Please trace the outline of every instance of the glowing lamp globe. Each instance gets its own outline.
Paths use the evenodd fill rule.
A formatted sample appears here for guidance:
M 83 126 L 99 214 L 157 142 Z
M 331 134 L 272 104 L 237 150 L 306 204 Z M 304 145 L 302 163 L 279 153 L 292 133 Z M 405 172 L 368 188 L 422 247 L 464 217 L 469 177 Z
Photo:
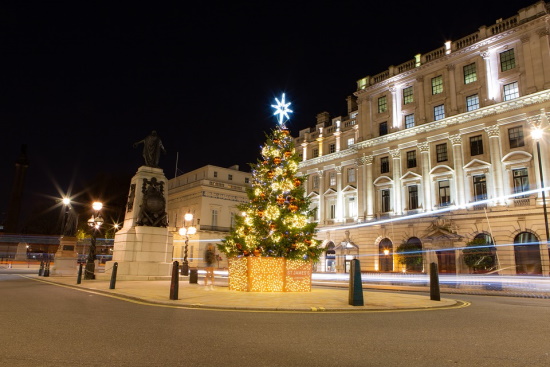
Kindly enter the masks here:
M 184 220 L 187 221 L 192 221 L 193 219 L 193 214 L 189 213 L 186 213 L 184 216 Z
M 92 207 L 95 211 L 98 211 L 102 209 L 102 203 L 100 202 L 93 202 Z
M 187 233 L 187 229 L 184 227 L 183 227 L 179 229 L 179 233 L 181 236 L 185 236 Z

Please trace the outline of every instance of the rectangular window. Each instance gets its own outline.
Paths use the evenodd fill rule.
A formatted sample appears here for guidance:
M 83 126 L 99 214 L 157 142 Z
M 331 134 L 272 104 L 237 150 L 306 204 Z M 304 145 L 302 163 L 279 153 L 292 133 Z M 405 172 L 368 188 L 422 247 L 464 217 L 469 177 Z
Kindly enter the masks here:
M 218 172 L 216 171 L 215 170 L 213 176 L 214 174 L 214 178 L 217 178 L 218 176 Z
M 382 136 L 388 134 L 388 129 L 387 122 L 383 122 L 379 124 L 379 136 Z
M 319 157 L 319 150 L 318 148 L 314 148 L 312 152 L 312 157 L 315 158 Z
M 389 157 L 381 157 L 380 160 L 381 169 L 381 173 L 388 173 L 389 171 Z
M 336 186 L 336 172 L 333 171 L 329 173 L 329 185 L 332 186 Z
M 313 189 L 317 189 L 319 188 L 320 180 L 320 176 L 316 175 L 314 177 L 313 175 L 313 180 L 312 185 Z
M 348 147 L 352 146 L 355 142 L 355 138 L 348 138 L 347 141 L 347 145 Z
M 408 104 L 414 102 L 413 89 L 413 88 L 411 85 L 410 87 L 404 88 L 403 91 L 403 104 Z
M 486 179 L 485 175 L 479 175 L 473 177 L 474 201 L 486 200 L 487 198 Z
M 330 212 L 330 219 L 335 219 L 336 217 L 336 204 L 332 202 L 331 202 L 329 206 Z
M 233 179 L 233 175 L 232 174 L 228 174 L 228 180 L 232 180 Z
M 524 147 L 524 141 L 523 128 L 520 126 L 508 129 L 509 140 L 510 148 Z
M 527 168 L 523 168 L 519 169 L 515 169 L 512 171 L 513 177 L 513 181 L 514 193 L 519 193 L 528 191 L 530 188 Z M 525 197 L 523 196 L 517 196 L 517 198 L 521 197 Z
M 356 197 L 354 196 L 350 196 L 348 197 L 347 198 L 347 210 L 346 217 L 351 218 L 357 216 L 357 206 Z
M 214 227 L 216 227 L 218 222 L 218 210 L 214 209 L 212 209 L 211 212 L 211 225 Z
M 477 81 L 476 63 L 472 63 L 463 67 L 464 77 L 464 84 L 468 84 Z
M 418 209 L 418 186 L 416 185 L 410 185 L 412 186 L 408 186 L 408 195 L 409 193 L 408 202 L 408 209 L 411 210 Z
M 500 60 L 501 70 L 502 72 L 515 68 L 515 60 L 514 49 L 511 49 L 500 53 Z
M 382 190 L 381 191 L 381 212 L 385 213 L 390 211 L 390 190 L 388 189 L 384 189 Z
M 386 96 L 384 96 L 379 98 L 378 99 L 378 113 L 382 113 L 387 111 L 387 100 Z
M 246 177 L 245 178 L 244 180 L 245 184 L 249 184 L 250 182 L 250 178 Z
M 431 79 L 432 92 L 432 96 L 433 95 L 439 94 L 443 92 L 443 80 L 442 76 L 438 76 Z
M 415 126 L 415 123 L 414 114 L 410 114 L 405 116 L 405 128 L 411 128 Z
M 507 101 L 519 98 L 519 92 L 518 83 L 516 82 L 512 82 L 514 83 L 507 84 L 503 86 L 504 101 Z
M 336 152 L 336 144 L 330 144 L 329 147 L 329 153 L 333 153 Z
M 356 181 L 356 169 L 354 168 L 349 168 L 347 171 L 347 179 L 348 183 L 352 183 Z
M 442 206 L 446 206 L 450 205 L 451 200 L 450 195 L 450 185 L 449 180 L 443 180 L 445 181 L 440 181 L 438 182 L 439 200 L 439 205 Z
M 471 156 L 479 155 L 483 154 L 483 144 L 482 135 L 480 135 L 476 136 L 470 137 L 470 152 Z
M 473 95 L 466 97 L 466 101 L 467 111 L 471 111 L 479 109 L 479 97 L 476 93 L 475 95 Z
M 446 161 L 448 160 L 447 149 L 447 143 L 442 143 L 444 144 L 440 144 L 436 145 L 436 152 L 437 162 L 441 162 Z
M 439 105 L 434 107 L 434 121 L 437 121 L 445 118 L 445 112 L 444 105 Z
M 236 214 L 232 212 L 230 214 L 230 228 L 234 228 L 235 224 L 235 216 Z
M 414 149 L 413 151 L 409 151 L 406 153 L 407 157 L 407 168 L 413 168 L 417 166 L 416 157 L 416 152 Z

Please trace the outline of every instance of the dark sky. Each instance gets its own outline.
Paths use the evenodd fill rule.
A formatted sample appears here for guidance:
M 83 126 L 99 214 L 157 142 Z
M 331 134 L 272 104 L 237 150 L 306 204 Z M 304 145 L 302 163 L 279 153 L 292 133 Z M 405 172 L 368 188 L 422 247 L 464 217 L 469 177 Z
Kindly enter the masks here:
M 11 2 L 0 15 L 2 69 L 0 83 L 1 158 L 0 212 L 5 211 L 17 158 L 22 144 L 27 144 L 30 163 L 26 182 L 25 205 L 33 205 L 32 195 L 57 195 L 56 186 L 65 191 L 83 186 L 99 174 L 133 174 L 142 163 L 140 149 L 133 149 L 132 144 L 156 129 L 169 153 L 160 162 L 167 178 L 173 178 L 179 151 L 179 170 L 187 171 L 209 164 L 227 167 L 236 163 L 245 169 L 257 159 L 267 131 L 276 125 L 270 105 L 284 91 L 294 112 L 289 126 L 293 134 L 315 124 L 316 113 L 327 111 L 333 116 L 346 115 L 345 98 L 355 91 L 357 79 L 382 72 L 390 65 L 397 65 L 441 46 L 447 40 L 455 40 L 474 32 L 482 25 L 493 25 L 496 19 L 512 17 L 520 8 L 533 4 L 535 0 L 455 2 L 457 8 L 447 12 L 443 1 L 338 1 L 292 2 L 239 1 L 133 2 L 57 2 Z

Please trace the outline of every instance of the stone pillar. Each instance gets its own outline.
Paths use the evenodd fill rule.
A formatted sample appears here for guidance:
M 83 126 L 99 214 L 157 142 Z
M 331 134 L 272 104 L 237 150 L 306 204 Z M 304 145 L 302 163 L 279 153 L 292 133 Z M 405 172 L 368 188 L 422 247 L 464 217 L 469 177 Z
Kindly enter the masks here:
M 344 210 L 343 212 L 344 205 L 342 187 L 342 167 L 338 165 L 335 169 L 337 176 L 336 175 L 337 191 L 337 195 L 336 216 L 336 220 L 340 222 L 342 222 L 344 217 Z
M 334 132 L 335 140 L 335 151 L 338 152 L 341 150 L 341 133 L 338 126 L 336 131 Z
M 426 114 L 425 110 L 426 108 L 425 104 L 424 87 L 424 78 L 419 76 L 416 80 L 417 84 L 417 88 L 415 88 L 416 92 L 417 92 L 418 102 L 418 125 L 423 124 L 426 122 Z
M 367 156 L 363 156 L 365 167 L 365 182 L 366 194 L 365 198 L 366 208 L 366 219 L 368 220 L 374 218 L 374 196 L 373 173 L 373 162 L 374 158 L 372 154 Z
M 319 223 L 323 224 L 325 221 L 325 200 L 324 196 L 325 190 L 325 182 L 324 173 L 323 169 L 318 171 L 319 179 L 319 206 L 318 204 Z
M 392 157 L 393 174 L 394 198 L 394 214 L 401 215 L 403 211 L 402 198 L 401 175 L 401 156 L 400 149 L 389 150 Z
M 357 171 L 356 177 L 357 183 L 357 202 L 358 220 L 361 222 L 365 220 L 366 200 L 366 176 L 364 160 L 364 156 L 356 159 Z
M 486 82 L 487 90 L 487 94 L 488 100 L 493 103 L 497 100 L 498 88 L 495 84 L 495 77 L 492 75 L 499 75 L 493 68 L 493 63 L 491 60 L 492 56 L 490 52 L 487 51 L 480 54 L 483 59 L 484 59 L 485 63 L 485 67 L 487 83 Z
M 401 109 L 401 103 L 399 90 L 397 87 L 393 86 L 389 88 L 392 96 L 392 127 L 397 130 L 402 128 Z
M 422 181 L 424 196 L 423 200 L 424 206 L 424 211 L 432 211 L 433 207 L 431 190 L 430 165 L 430 151 L 428 142 L 422 142 L 418 143 L 418 147 L 421 153 L 422 175 Z
M 465 207 L 466 202 L 465 195 L 465 191 L 464 170 L 462 142 L 462 138 L 460 134 L 453 135 L 449 135 L 449 139 L 451 142 L 453 150 L 453 161 L 456 179 L 456 191 L 457 205 L 461 208 Z
M 502 162 L 501 158 L 502 158 L 500 142 L 500 129 L 498 125 L 493 125 L 485 128 L 485 130 L 489 137 L 489 141 L 491 162 L 494 184 L 494 191 L 493 196 L 498 198 L 495 205 L 504 205 L 505 201 L 503 197 L 504 195 L 503 181 Z
M 450 110 L 450 115 L 452 116 L 457 114 L 458 113 L 456 88 L 455 73 L 455 65 L 453 64 L 448 64 L 447 68 L 449 79 L 450 103 L 451 101 Z
M 306 161 L 307 159 L 307 150 L 308 142 L 303 142 L 302 144 L 301 142 L 302 150 L 303 150 L 302 155 L 302 161 Z
M 543 81 L 543 85 L 541 89 L 550 89 L 550 49 L 549 42 L 550 42 L 549 38 L 550 30 L 546 27 L 538 32 L 539 37 L 540 53 L 542 61 L 541 75 L 544 75 Z
M 532 55 L 530 43 L 530 37 L 527 35 L 521 38 L 523 53 L 523 63 L 525 70 L 525 87 L 528 95 L 537 91 L 537 87 L 535 85 L 535 78 L 540 77 L 542 80 L 544 76 L 541 69 L 537 71 L 541 74 L 539 75 L 535 75 Z

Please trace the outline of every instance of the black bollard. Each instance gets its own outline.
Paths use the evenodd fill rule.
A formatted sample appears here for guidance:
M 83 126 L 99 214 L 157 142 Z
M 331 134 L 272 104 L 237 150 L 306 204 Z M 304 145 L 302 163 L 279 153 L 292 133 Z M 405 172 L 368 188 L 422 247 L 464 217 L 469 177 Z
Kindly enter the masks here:
M 45 277 L 49 277 L 50 273 L 50 262 L 48 261 L 45 266 L 45 268 L 43 276 Z
M 198 282 L 198 269 L 194 268 L 189 270 L 189 283 L 192 284 L 197 284 Z
M 178 261 L 174 261 L 173 264 L 171 281 L 170 292 L 170 300 L 178 300 L 179 284 L 179 278 L 178 269 L 179 265 Z
M 360 263 L 358 259 L 353 259 L 350 263 L 351 267 L 350 271 L 349 288 L 349 305 L 356 306 L 364 306 L 362 283 L 360 268 Z
M 438 273 L 438 267 L 436 263 L 434 262 L 433 261 L 430 265 L 430 299 L 436 301 L 440 301 L 440 287 Z
M 43 275 L 44 269 L 44 261 L 42 260 L 40 264 L 38 275 L 41 276 Z
M 77 284 L 81 284 L 82 276 L 83 265 L 81 262 L 79 265 L 79 269 L 77 279 Z
M 110 283 L 110 285 L 109 289 L 115 289 L 117 272 L 118 264 L 116 261 L 113 266 Z

